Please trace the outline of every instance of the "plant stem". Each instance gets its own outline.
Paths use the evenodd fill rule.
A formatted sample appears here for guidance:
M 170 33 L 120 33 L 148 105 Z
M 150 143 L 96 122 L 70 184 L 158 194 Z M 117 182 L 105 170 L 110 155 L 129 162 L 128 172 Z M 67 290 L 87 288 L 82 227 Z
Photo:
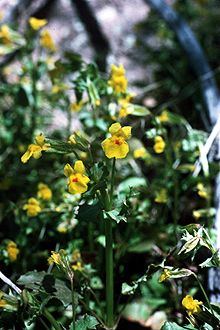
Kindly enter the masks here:
M 71 329 L 75 330 L 75 310 L 74 295 L 74 288 L 73 279 L 73 275 L 71 278 L 71 284 L 72 300 L 72 314 L 73 324 L 73 328 Z
M 45 307 L 43 310 L 43 314 L 50 322 L 52 326 L 53 324 L 53 327 L 57 330 L 62 330 L 62 328 L 61 327 L 51 314 Z
M 112 169 L 111 177 L 111 181 L 110 196 L 110 202 L 109 209 L 113 208 L 112 207 L 113 200 L 114 186 L 115 170 L 116 159 L 114 156 L 113 160 Z
M 113 272 L 113 249 L 112 228 L 112 220 L 108 218 L 106 219 L 105 220 L 105 227 L 106 247 L 106 306 L 107 322 L 107 326 L 111 328 L 113 326 L 114 322 L 114 293 Z
M 196 274 L 193 273 L 193 274 L 197 280 L 200 287 L 204 295 L 210 310 L 211 310 L 211 312 L 214 316 L 214 312 L 211 305 L 207 295 L 203 287 L 198 278 Z
M 113 327 L 114 321 L 114 280 L 113 273 L 114 269 L 113 262 L 113 243 L 112 224 L 112 220 L 111 218 L 107 218 L 106 220 L 105 218 L 105 227 L 106 249 L 106 302 L 107 325 L 109 328 Z M 115 171 L 115 166 L 116 160 L 114 156 L 113 160 L 112 169 L 111 181 L 110 194 L 110 198 L 108 208 L 108 210 L 111 210 L 113 202 L 114 183 Z

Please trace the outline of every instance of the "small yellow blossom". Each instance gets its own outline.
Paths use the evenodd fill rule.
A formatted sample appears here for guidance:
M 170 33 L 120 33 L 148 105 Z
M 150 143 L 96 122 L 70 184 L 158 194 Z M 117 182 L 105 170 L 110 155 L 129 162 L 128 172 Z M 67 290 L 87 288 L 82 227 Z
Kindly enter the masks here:
M 34 17 L 30 17 L 29 20 L 29 22 L 32 28 L 37 31 L 38 30 L 42 27 L 47 24 L 47 20 L 45 19 L 38 19 Z
M 166 278 L 168 278 L 172 275 L 170 271 L 169 270 L 165 268 L 163 271 L 163 273 L 161 275 L 159 280 L 158 281 L 159 283 L 163 282 Z
M 37 193 L 38 198 L 40 198 L 44 200 L 50 201 L 52 197 L 52 193 L 51 189 L 49 189 L 47 185 L 42 183 L 39 183 L 38 186 L 38 195 Z
M 101 102 L 100 104 L 100 100 L 96 99 L 95 104 L 96 106 L 100 106 Z
M 48 258 L 48 263 L 51 264 L 52 264 L 52 262 L 56 263 L 57 264 L 61 264 L 62 257 L 62 253 L 65 256 L 67 254 L 65 250 L 61 249 L 60 248 L 59 252 L 51 251 L 51 257 Z
M 74 134 L 69 137 L 69 141 L 67 143 L 71 145 L 75 145 L 76 143 L 75 138 L 75 134 Z
M 31 217 L 37 216 L 37 214 L 41 211 L 41 207 L 39 206 L 39 202 L 34 198 L 33 197 L 28 200 L 28 204 L 26 204 L 23 206 L 23 210 L 27 210 L 27 215 Z
M 73 112 L 79 112 L 81 109 L 82 105 L 82 101 L 81 101 L 77 103 L 76 101 L 70 105 L 70 111 Z
M 17 258 L 17 254 L 19 253 L 19 249 L 17 248 L 17 244 L 12 241 L 8 244 L 7 249 L 8 256 L 11 262 L 14 262 Z
M 74 264 L 72 267 L 75 271 L 77 270 L 82 271 L 83 269 L 81 262 L 78 261 L 75 266 Z
M 0 12 L 0 21 L 2 21 L 3 17 L 3 15 L 1 11 Z
M 80 160 L 75 162 L 74 168 L 71 167 L 70 164 L 66 164 L 64 168 L 64 175 L 69 178 L 68 185 L 68 189 L 71 194 L 84 193 L 88 188 L 87 183 L 91 180 L 83 173 L 85 172 L 85 168 L 83 162 Z
M 167 193 L 166 189 L 162 189 L 158 194 L 157 192 L 157 195 L 155 199 L 154 198 L 155 202 L 160 203 L 166 203 L 167 201 Z
M 5 307 L 7 304 L 6 300 L 2 299 L 3 295 L 2 291 L 1 293 L 0 291 L 0 307 Z
M 154 140 L 155 143 L 153 147 L 156 153 L 162 153 L 164 150 L 166 145 L 162 137 L 160 136 L 156 136 Z
M 33 144 L 29 145 L 28 149 L 25 154 L 21 157 L 21 161 L 24 163 L 26 163 L 30 158 L 32 155 L 35 159 L 39 159 L 42 155 L 42 151 L 44 151 L 48 150 L 50 146 L 49 144 L 44 142 L 45 136 L 42 136 L 42 134 L 40 134 L 35 138 L 36 144 Z
M 199 196 L 203 198 L 208 198 L 208 194 L 207 190 L 202 183 L 198 183 L 197 186 Z
M 182 301 L 182 305 L 187 309 L 187 312 L 189 316 L 193 314 L 199 314 L 202 310 L 200 306 L 201 305 L 204 303 L 200 301 L 200 303 L 198 300 L 194 300 L 192 296 L 191 295 L 187 295 Z
M 163 110 L 160 116 L 157 117 L 161 123 L 165 123 L 169 121 L 168 111 L 167 110 Z
M 48 49 L 52 52 L 57 52 L 57 50 L 58 50 L 53 41 L 51 37 L 50 33 L 48 29 L 46 29 L 41 32 L 41 37 L 40 42 L 41 46 Z
M 111 137 L 104 140 L 101 144 L 106 156 L 109 158 L 115 157 L 116 158 L 125 158 L 129 150 L 129 147 L 126 141 L 124 141 L 131 137 L 131 128 L 130 126 L 126 126 L 122 127 L 119 123 L 113 123 L 109 129 L 109 131 L 111 135 Z
M 12 41 L 9 39 L 11 39 L 11 35 L 10 28 L 9 29 L 8 25 L 4 24 L 1 27 L 0 33 L 0 37 L 2 44 L 6 45 L 8 44 L 12 44 Z
M 197 219 L 201 217 L 201 212 L 196 210 L 193 210 L 193 214 L 192 214 L 195 219 Z
M 134 158 L 145 158 L 146 154 L 146 150 L 143 146 L 142 148 L 136 149 L 134 152 Z
M 108 85 L 111 87 L 112 87 L 114 93 L 118 94 L 119 93 L 125 93 L 127 89 L 127 79 L 124 77 L 125 69 L 124 70 L 122 63 L 118 68 L 115 64 L 111 65 L 111 77 L 108 81 Z
M 67 231 L 68 230 L 64 227 L 58 226 L 57 229 L 58 232 L 61 233 L 66 233 Z

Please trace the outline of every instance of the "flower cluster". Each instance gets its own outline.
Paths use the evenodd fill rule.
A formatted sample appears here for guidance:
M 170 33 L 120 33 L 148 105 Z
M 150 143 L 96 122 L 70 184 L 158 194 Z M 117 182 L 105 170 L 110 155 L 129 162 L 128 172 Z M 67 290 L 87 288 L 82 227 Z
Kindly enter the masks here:
M 124 77 L 125 71 L 122 64 L 120 64 L 118 68 L 116 65 L 112 64 L 111 67 L 111 77 L 108 81 L 108 85 L 111 87 L 112 87 L 114 93 L 117 94 L 121 93 L 125 93 L 127 88 L 127 79 Z

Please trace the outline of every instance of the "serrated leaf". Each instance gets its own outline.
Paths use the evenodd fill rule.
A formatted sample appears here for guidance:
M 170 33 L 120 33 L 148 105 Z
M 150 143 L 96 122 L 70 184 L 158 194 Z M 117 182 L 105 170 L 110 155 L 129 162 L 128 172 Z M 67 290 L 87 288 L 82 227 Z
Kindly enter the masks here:
M 96 327 L 99 323 L 96 318 L 87 314 L 85 314 L 81 319 L 76 321 L 75 324 L 75 330 L 83 330 L 92 329 L 96 329 Z M 73 323 L 71 323 L 69 329 L 69 330 L 73 330 Z
M 202 268 L 207 267 L 216 267 L 217 265 L 216 261 L 215 260 L 213 255 L 212 257 L 208 258 L 203 262 L 200 264 L 198 265 Z

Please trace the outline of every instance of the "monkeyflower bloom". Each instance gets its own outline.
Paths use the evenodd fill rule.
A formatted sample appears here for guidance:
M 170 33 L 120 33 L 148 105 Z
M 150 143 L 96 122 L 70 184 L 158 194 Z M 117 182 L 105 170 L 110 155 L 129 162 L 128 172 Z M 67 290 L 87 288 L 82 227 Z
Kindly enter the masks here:
M 9 27 L 7 26 L 9 25 L 4 24 L 1 26 L 0 35 L 0 39 L 2 39 L 1 42 L 6 45 L 8 44 L 12 44 L 11 38 L 11 34 L 10 30 L 11 31 Z
M 147 153 L 145 148 L 143 146 L 142 148 L 136 149 L 134 152 L 134 158 L 145 158 L 146 154 Z
M 199 182 L 197 185 L 198 193 L 200 197 L 204 198 L 208 198 L 208 195 L 207 190 L 202 183 Z
M 45 19 L 38 19 L 34 17 L 30 17 L 29 20 L 29 22 L 32 28 L 37 31 L 38 30 L 42 27 L 47 24 L 47 20 Z
M 172 274 L 169 270 L 165 268 L 163 271 L 163 273 L 161 275 L 159 280 L 158 281 L 159 283 L 163 282 L 166 278 L 169 278 Z
M 199 306 L 203 304 L 204 303 L 195 299 L 195 301 L 191 295 L 187 295 L 182 301 L 182 305 L 187 309 L 187 312 L 189 316 L 193 314 L 197 315 L 198 314 L 202 311 L 201 307 Z
M 157 195 L 155 199 L 155 202 L 160 203 L 166 203 L 167 201 L 167 194 L 166 189 L 162 189 Z
M 51 37 L 50 33 L 48 29 L 46 29 L 41 32 L 41 37 L 40 42 L 41 46 L 48 49 L 52 52 L 56 52 L 58 50 L 53 41 Z
M 195 219 L 196 219 L 200 218 L 202 214 L 201 213 L 201 212 L 197 210 L 193 210 L 192 214 Z
M 131 137 L 131 128 L 130 126 L 126 126 L 122 127 L 119 123 L 115 123 L 110 126 L 109 131 L 111 135 L 111 137 L 104 140 L 101 144 L 102 147 L 105 154 L 108 158 L 114 158 L 112 157 L 119 158 L 125 158 L 129 150 L 129 147 L 126 141 L 124 141 Z
M 85 172 L 85 168 L 83 162 L 80 160 L 75 162 L 74 168 L 72 168 L 70 164 L 66 164 L 64 168 L 64 175 L 69 178 L 68 185 L 68 189 L 71 194 L 75 194 L 80 193 L 80 194 L 86 192 L 88 188 L 87 183 L 91 180 L 83 173 Z
M 1 293 L 0 291 L 0 307 L 5 307 L 7 304 L 6 300 L 2 299 L 3 295 L 2 291 Z
M 49 149 L 50 145 L 50 144 L 44 142 L 45 136 L 42 136 L 42 134 L 40 134 L 35 138 L 36 144 L 32 144 L 28 146 L 28 149 L 25 154 L 21 157 L 21 161 L 24 163 L 26 163 L 30 158 L 32 155 L 35 159 L 39 159 L 42 155 L 42 151 L 45 151 Z
M 52 257 L 48 258 L 48 263 L 51 264 L 53 263 L 51 262 L 57 263 L 55 264 L 61 265 L 62 259 L 62 253 L 65 256 L 67 254 L 65 250 L 61 249 L 60 248 L 59 252 L 51 251 L 51 256 Z
M 19 253 L 19 249 L 17 248 L 17 244 L 12 241 L 10 242 L 9 243 L 7 247 L 7 250 L 8 256 L 11 262 L 14 262 L 17 258 L 17 254 Z
M 153 147 L 156 153 L 162 153 L 164 150 L 166 145 L 162 137 L 160 136 L 156 136 L 154 140 L 155 143 Z
M 127 89 L 127 79 L 124 77 L 125 69 L 124 70 L 122 63 L 118 68 L 116 65 L 112 64 L 111 67 L 111 77 L 108 81 L 108 84 L 111 88 L 112 87 L 114 93 L 116 94 L 121 93 L 125 93 Z
M 26 204 L 23 206 L 23 210 L 27 210 L 27 215 L 31 217 L 37 216 L 37 214 L 41 211 L 41 207 L 39 206 L 39 202 L 34 198 L 33 197 L 28 200 L 28 204 Z
M 78 102 L 76 101 L 70 105 L 70 111 L 73 112 L 79 112 L 81 109 L 83 102 L 81 101 Z
M 46 201 L 50 201 L 52 197 L 52 193 L 51 189 L 49 189 L 47 185 L 42 183 L 39 183 L 38 186 L 38 191 L 37 195 L 39 199 L 40 198 Z
M 169 121 L 168 111 L 167 110 L 163 110 L 160 116 L 157 117 L 161 123 L 165 123 Z

